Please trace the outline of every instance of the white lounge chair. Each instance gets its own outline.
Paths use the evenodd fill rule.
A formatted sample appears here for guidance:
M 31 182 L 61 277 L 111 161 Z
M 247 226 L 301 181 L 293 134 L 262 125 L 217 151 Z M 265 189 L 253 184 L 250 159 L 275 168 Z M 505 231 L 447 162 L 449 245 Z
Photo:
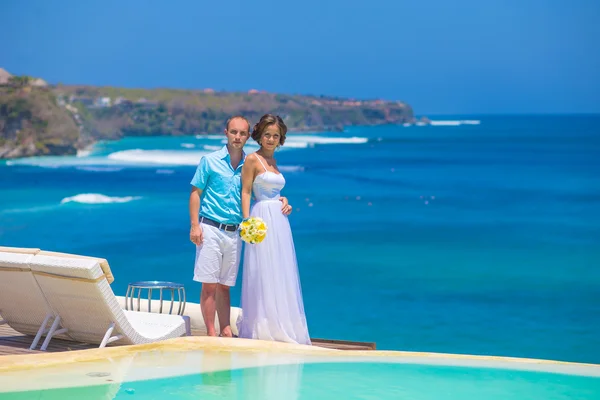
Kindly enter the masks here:
M 41 249 L 4 247 L 0 247 L 0 325 L 7 324 L 16 331 L 23 334 L 36 336 L 29 349 L 35 349 L 41 337 L 49 332 L 48 323 L 53 322 L 55 335 L 63 334 L 65 330 L 60 326 L 60 318 L 52 311 L 30 269 L 29 262 Z
M 148 343 L 190 334 L 189 318 L 175 315 L 140 312 L 122 310 L 109 284 L 109 278 L 113 278 L 108 263 L 104 259 L 41 251 L 29 261 L 32 272 L 51 308 L 60 318 L 60 323 L 67 331 L 70 337 L 81 342 L 99 344 L 101 348 L 112 342 L 117 341 L 124 344 L 137 344 Z M 54 334 L 51 328 L 42 347 L 42 351 L 46 348 Z
M 207 336 L 207 331 L 203 316 L 201 311 L 200 304 L 192 302 L 187 302 L 184 315 L 190 317 L 191 328 L 194 334 L 200 336 Z M 233 335 L 239 335 L 237 328 L 237 320 L 241 317 L 242 311 L 240 307 L 230 307 L 230 325 Z M 151 303 L 151 311 L 157 313 L 161 312 L 159 302 L 153 300 Z M 122 296 L 116 296 L 118 302 L 122 309 L 127 309 L 126 301 L 126 297 Z M 148 300 L 143 298 L 140 301 L 140 310 L 148 310 Z M 215 317 L 215 328 L 218 333 L 220 331 L 219 320 Z M 137 309 L 137 304 L 133 306 Z

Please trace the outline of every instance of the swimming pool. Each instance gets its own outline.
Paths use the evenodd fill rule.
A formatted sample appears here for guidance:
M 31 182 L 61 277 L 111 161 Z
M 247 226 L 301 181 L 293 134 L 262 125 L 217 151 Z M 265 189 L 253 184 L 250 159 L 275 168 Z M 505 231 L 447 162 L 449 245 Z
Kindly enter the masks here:
M 91 361 L 71 362 L 32 369 L 28 367 L 0 372 L 0 400 L 42 399 L 48 400 L 61 399 L 270 399 L 455 399 L 467 400 L 474 399 L 600 399 L 600 366 L 539 361 L 392 352 L 364 352 L 300 351 L 296 348 L 289 351 L 267 351 L 252 347 L 244 348 L 205 347 L 201 349 L 175 350 L 160 348 Z

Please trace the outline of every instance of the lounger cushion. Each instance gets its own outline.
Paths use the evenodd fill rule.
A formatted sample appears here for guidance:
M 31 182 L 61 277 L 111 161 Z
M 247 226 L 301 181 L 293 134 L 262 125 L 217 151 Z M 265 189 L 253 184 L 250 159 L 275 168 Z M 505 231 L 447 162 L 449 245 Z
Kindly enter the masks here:
M 114 278 L 107 260 L 102 258 L 93 257 L 77 255 L 66 253 L 55 252 L 45 251 L 41 251 L 37 254 L 57 257 L 70 258 L 78 258 L 89 259 L 98 261 L 99 265 L 109 284 L 114 283 Z

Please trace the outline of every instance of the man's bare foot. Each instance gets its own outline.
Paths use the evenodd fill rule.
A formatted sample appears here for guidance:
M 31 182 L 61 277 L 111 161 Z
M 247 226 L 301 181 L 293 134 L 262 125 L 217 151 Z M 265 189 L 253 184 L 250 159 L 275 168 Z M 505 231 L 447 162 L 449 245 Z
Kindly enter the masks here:
M 225 326 L 221 332 L 221 336 L 224 337 L 233 337 L 233 332 L 232 334 L 231 328 L 230 326 Z

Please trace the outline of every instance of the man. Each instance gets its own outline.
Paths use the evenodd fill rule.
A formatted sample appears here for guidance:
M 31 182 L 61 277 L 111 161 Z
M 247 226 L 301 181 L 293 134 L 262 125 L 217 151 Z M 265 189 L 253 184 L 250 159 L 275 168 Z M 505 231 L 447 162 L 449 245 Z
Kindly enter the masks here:
M 247 119 L 241 116 L 234 116 L 227 121 L 225 132 L 227 143 L 222 149 L 206 155 L 201 159 L 191 183 L 192 187 L 189 203 L 189 209 L 191 226 L 190 239 L 196 246 L 194 280 L 202 283 L 201 296 L 201 309 L 208 336 L 217 336 L 215 328 L 215 310 L 218 315 L 221 336 L 233 337 L 230 322 L 230 287 L 234 286 L 237 278 L 242 243 L 238 231 L 239 224 L 242 220 L 241 201 L 241 172 L 245 157 L 243 148 L 250 135 L 250 125 Z M 291 209 L 286 198 L 282 197 L 282 213 L 289 214 Z

